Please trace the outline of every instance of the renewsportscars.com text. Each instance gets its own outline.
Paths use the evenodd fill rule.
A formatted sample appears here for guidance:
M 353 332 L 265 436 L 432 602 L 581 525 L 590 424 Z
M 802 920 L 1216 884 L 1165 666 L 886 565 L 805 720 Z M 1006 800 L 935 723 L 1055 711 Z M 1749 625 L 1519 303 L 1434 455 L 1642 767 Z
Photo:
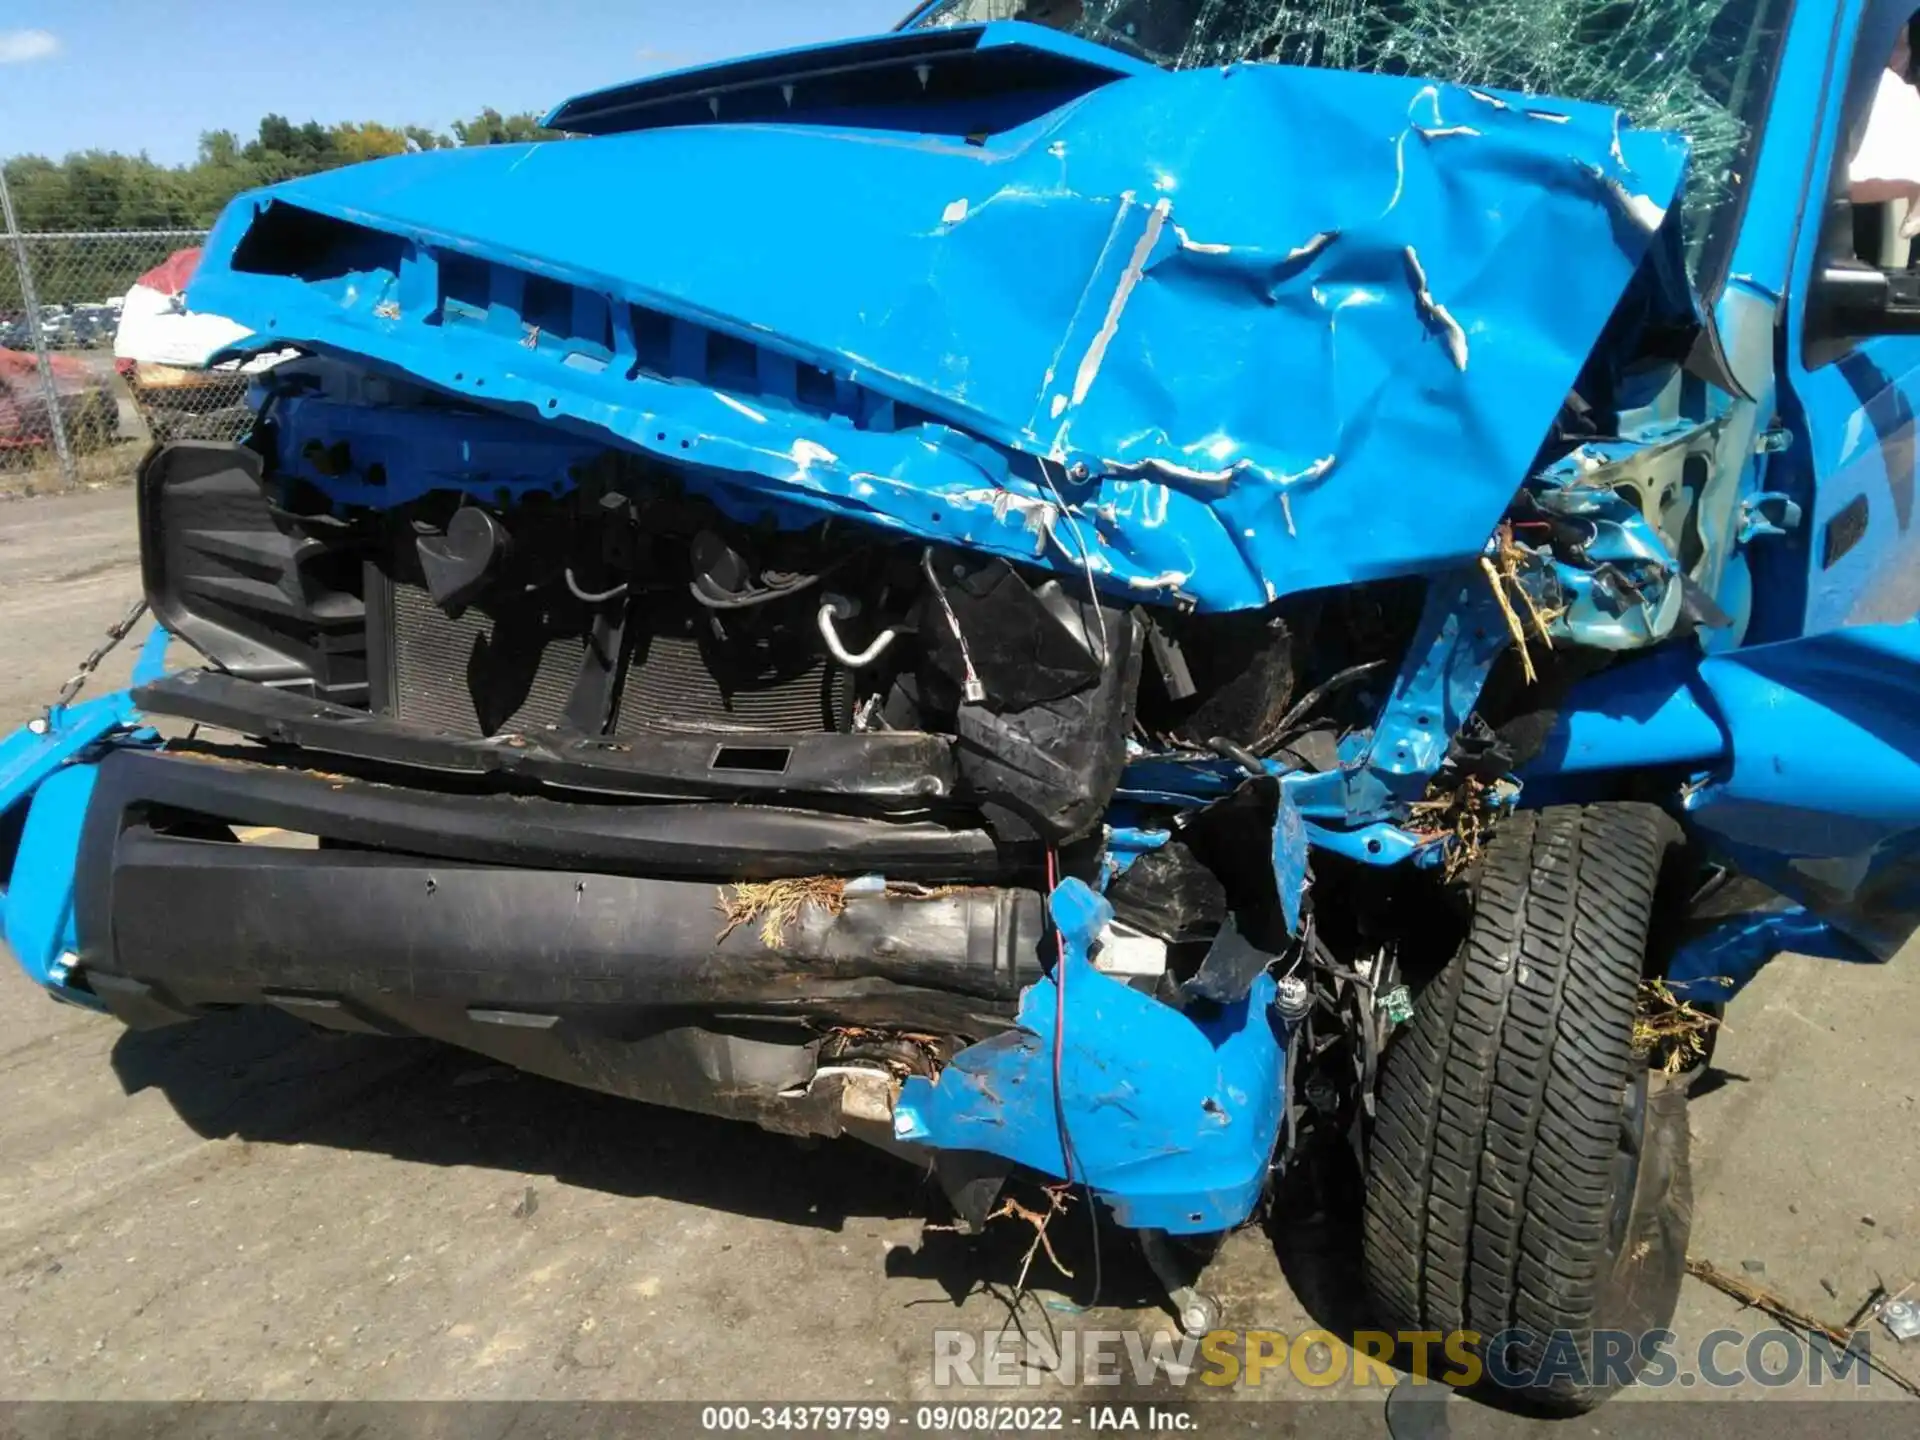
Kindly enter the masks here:
M 1869 1332 L 1857 1331 L 1843 1348 L 1821 1335 L 1805 1337 L 1783 1329 L 1715 1330 L 1687 1348 L 1671 1330 L 1553 1333 L 1542 1342 L 1529 1333 L 1514 1331 L 1483 1337 L 1471 1331 L 1356 1332 L 1349 1341 L 1321 1328 L 1290 1333 L 1275 1330 L 1215 1331 L 1198 1338 L 1124 1330 L 1063 1331 L 1051 1337 L 1007 1331 L 935 1331 L 930 1375 L 935 1386 L 1015 1387 L 1040 1384 L 1212 1386 L 1394 1387 L 1408 1373 L 1416 1381 L 1468 1389 L 1486 1382 L 1502 1388 L 1527 1389 L 1562 1382 L 1579 1387 L 1730 1388 L 1750 1383 L 1772 1388 L 1873 1384 Z

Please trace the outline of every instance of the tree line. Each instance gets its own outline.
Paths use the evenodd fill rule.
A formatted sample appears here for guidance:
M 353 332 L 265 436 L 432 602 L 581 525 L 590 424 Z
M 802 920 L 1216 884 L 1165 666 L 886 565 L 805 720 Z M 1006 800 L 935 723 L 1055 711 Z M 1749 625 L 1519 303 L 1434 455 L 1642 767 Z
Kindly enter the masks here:
M 529 113 L 505 115 L 489 107 L 470 120 L 456 121 L 446 133 L 419 126 L 394 127 L 377 122 L 295 123 L 275 113 L 261 119 L 255 137 L 244 141 L 230 129 L 203 133 L 194 162 L 177 166 L 162 165 L 141 154 L 93 150 L 68 155 L 60 161 L 30 154 L 5 161 L 5 175 L 22 231 L 194 228 L 209 227 L 229 199 L 246 190 L 375 158 L 425 150 L 559 138 Z

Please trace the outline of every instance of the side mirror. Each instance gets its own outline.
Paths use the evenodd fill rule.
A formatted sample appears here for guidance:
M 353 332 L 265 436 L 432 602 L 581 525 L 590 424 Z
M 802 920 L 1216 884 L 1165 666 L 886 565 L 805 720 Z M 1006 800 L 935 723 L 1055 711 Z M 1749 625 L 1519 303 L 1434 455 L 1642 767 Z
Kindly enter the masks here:
M 1815 276 L 1808 312 L 1813 331 L 1822 338 L 1859 338 L 1882 335 L 1920 335 L 1920 271 L 1888 272 L 1852 259 L 1828 262 Z

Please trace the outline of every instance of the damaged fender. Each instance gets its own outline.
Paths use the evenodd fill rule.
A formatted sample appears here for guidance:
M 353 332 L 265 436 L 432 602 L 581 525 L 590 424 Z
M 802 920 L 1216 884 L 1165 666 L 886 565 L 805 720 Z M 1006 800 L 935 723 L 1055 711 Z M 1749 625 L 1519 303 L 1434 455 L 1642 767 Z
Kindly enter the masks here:
M 1880 959 L 1889 959 L 1911 936 L 1920 907 L 1920 620 L 1899 625 L 1861 626 L 1728 653 L 1703 662 L 1699 672 L 1728 735 L 1731 761 L 1684 798 L 1686 820 L 1715 850 L 1745 873 L 1799 902 Z
M 1185 1014 L 1094 969 L 1089 952 L 1113 916 L 1108 903 L 1076 878 L 1054 890 L 1050 907 L 1064 945 L 1058 968 L 1023 992 L 1018 1027 L 958 1053 L 936 1078 L 908 1078 L 894 1109 L 895 1139 L 943 1149 L 989 1152 L 1054 1177 L 1083 1182 L 1110 1206 L 1119 1225 L 1178 1233 L 1207 1233 L 1233 1228 L 1250 1214 L 1264 1187 L 1282 1116 L 1284 1041 L 1271 1012 L 1274 982 L 1260 973 L 1242 1000 Z
M 130 690 L 121 690 L 75 705 L 54 705 L 43 717 L 0 740 L 0 824 L 24 810 L 19 838 L 0 896 L 0 933 L 28 976 L 61 999 L 100 1009 L 96 997 L 67 985 L 77 946 L 73 898 L 81 830 L 93 788 L 95 767 L 87 760 L 99 745 L 117 735 L 143 740 Z M 156 626 L 140 651 L 133 674 L 137 683 L 160 677 L 170 633 Z
M 1888 960 L 1911 937 L 1920 908 L 1920 620 L 1903 624 L 1854 627 L 1705 657 L 1673 648 L 1575 686 L 1536 763 L 1521 773 L 1533 784 L 1638 765 L 1693 777 L 1680 790 L 1682 819 L 1706 853 L 1804 907 L 1730 922 L 1716 936 L 1691 941 L 1675 975 L 1689 983 L 1722 974 L 1740 984 L 1781 951 Z

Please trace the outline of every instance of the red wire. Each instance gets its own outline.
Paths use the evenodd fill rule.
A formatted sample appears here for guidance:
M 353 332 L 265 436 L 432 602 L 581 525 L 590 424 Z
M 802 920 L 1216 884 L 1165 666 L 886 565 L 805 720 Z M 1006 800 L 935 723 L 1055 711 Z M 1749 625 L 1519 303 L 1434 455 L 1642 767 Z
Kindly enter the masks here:
M 1052 1057 L 1052 1078 L 1065 1180 L 1071 1185 L 1074 1178 L 1074 1157 L 1067 1127 L 1063 1086 L 1063 1069 L 1066 987 L 1067 951 L 1065 936 L 1056 925 L 1057 961 L 1054 976 L 1056 988 L 1056 1010 Z M 1049 896 L 1059 886 L 1059 872 L 1057 852 L 1050 847 L 1045 855 Z
M 1065 1002 L 1067 949 L 1065 937 L 1056 924 L 1057 960 L 1055 972 L 1056 996 L 1055 1031 L 1052 1056 L 1052 1076 L 1058 1134 L 1066 1184 L 1073 1185 L 1075 1170 L 1079 1168 L 1068 1129 L 1062 1083 L 1064 1040 L 1066 1017 Z M 1088 1215 L 1091 1234 L 1094 1272 L 1091 1306 L 1098 1307 L 1103 1287 L 1103 1274 L 1098 1215 L 1090 1183 L 1084 1179 L 1079 1182 Z M 1045 857 L 1049 897 L 1059 884 L 1058 853 L 1050 846 Z

